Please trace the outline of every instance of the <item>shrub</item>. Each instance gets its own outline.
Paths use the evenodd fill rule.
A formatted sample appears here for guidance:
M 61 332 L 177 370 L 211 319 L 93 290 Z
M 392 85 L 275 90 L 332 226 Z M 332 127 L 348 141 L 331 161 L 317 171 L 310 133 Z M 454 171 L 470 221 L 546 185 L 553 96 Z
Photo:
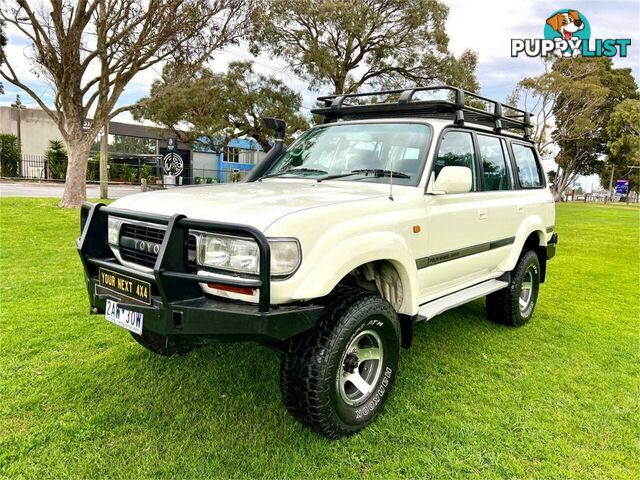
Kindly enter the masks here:
M 45 153 L 49 170 L 50 178 L 55 179 L 65 179 L 67 170 L 68 158 L 63 142 L 59 140 L 50 140 L 48 149 Z
M 9 177 L 14 177 L 18 176 L 19 163 L 21 156 L 17 136 L 10 134 L 2 134 L 0 137 L 0 176 Z
M 88 164 L 87 171 L 87 175 L 86 179 L 89 181 L 99 181 L 100 177 L 99 178 L 100 172 L 100 165 L 99 156 L 90 159 Z
M 121 175 L 123 180 L 126 182 L 128 182 L 132 183 L 136 181 L 137 174 L 136 170 L 133 166 L 126 164 L 122 164 L 120 168 Z
M 140 172 L 140 176 L 141 180 L 143 178 L 149 180 L 155 173 L 155 168 L 150 165 L 143 165 Z
M 116 164 L 110 164 L 108 169 L 109 173 L 109 180 L 115 180 L 119 178 L 121 173 L 120 169 L 120 165 Z

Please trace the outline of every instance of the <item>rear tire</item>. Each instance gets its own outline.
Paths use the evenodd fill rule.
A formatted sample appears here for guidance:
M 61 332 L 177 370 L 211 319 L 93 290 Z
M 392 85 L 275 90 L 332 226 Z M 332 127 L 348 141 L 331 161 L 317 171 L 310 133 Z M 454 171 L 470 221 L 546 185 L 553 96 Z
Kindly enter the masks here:
M 130 331 L 131 335 L 136 342 L 151 352 L 164 356 L 169 356 L 185 354 L 193 350 L 195 347 L 191 345 L 180 343 L 161 335 L 150 332 L 143 332 L 141 336 Z
M 540 281 L 540 263 L 536 252 L 529 250 L 522 255 L 515 268 L 511 273 L 511 279 L 507 288 L 494 292 L 486 297 L 486 308 L 488 317 L 492 322 L 516 327 L 520 327 L 529 321 L 533 314 L 537 300 Z
M 280 387 L 284 404 L 293 417 L 319 434 L 334 439 L 356 433 L 372 422 L 382 410 L 388 398 L 397 372 L 400 349 L 400 328 L 396 312 L 390 304 L 378 295 L 354 287 L 341 291 L 332 298 L 326 308 L 319 326 L 311 332 L 292 340 L 289 349 L 282 359 L 280 375 Z

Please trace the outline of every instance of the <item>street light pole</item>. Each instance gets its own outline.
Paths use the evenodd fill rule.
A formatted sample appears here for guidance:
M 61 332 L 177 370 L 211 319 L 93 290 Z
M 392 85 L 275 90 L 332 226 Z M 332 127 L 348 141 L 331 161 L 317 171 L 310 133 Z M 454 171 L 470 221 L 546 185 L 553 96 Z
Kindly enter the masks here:
M 627 205 L 629 205 L 630 190 L 631 182 L 629 178 L 629 185 L 627 189 L 626 202 Z M 629 174 L 635 169 L 640 169 L 640 166 L 636 165 L 629 165 L 628 168 L 630 169 Z
M 613 180 L 614 176 L 615 166 L 612 165 L 612 169 L 610 178 L 609 189 L 609 201 L 613 201 L 614 195 L 612 188 L 613 190 Z
M 17 93 L 15 102 L 11 104 L 11 108 L 12 107 L 16 109 L 17 117 L 17 130 L 18 148 L 20 152 L 20 160 L 18 164 L 18 174 L 21 178 L 23 176 L 22 159 L 21 131 L 21 110 L 27 107 L 21 102 L 19 93 L 18 95 Z
M 100 162 L 99 166 L 100 188 L 100 199 L 108 199 L 108 146 L 109 124 L 108 120 L 103 128 L 103 133 L 100 146 Z

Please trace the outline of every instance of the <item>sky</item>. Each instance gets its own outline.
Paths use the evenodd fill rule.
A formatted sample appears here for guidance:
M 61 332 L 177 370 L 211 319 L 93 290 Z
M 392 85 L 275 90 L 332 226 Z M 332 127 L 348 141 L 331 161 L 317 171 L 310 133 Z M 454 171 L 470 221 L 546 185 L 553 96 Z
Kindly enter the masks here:
M 631 38 L 631 43 L 627 58 L 614 57 L 614 67 L 629 67 L 640 84 L 640 0 L 597 0 L 564 2 L 541 0 L 442 0 L 450 9 L 446 28 L 450 39 L 449 48 L 458 55 L 468 48 L 478 53 L 477 75 L 483 95 L 503 101 L 521 79 L 543 73 L 543 66 L 539 59 L 523 57 L 511 58 L 511 38 L 542 38 L 546 18 L 559 9 L 569 8 L 577 10 L 589 20 L 592 38 Z M 291 88 L 301 93 L 305 110 L 313 106 L 315 97 L 328 91 L 310 91 L 305 81 L 295 76 L 283 59 L 264 56 L 255 58 L 248 51 L 246 43 L 235 46 L 230 46 L 215 54 L 209 66 L 216 71 L 224 71 L 229 62 L 237 60 L 253 60 L 256 71 L 279 78 Z M 30 66 L 28 44 L 17 31 L 9 28 L 7 54 L 20 77 L 48 103 L 52 103 L 53 87 L 44 79 L 38 77 Z M 151 83 L 158 77 L 161 67 L 157 66 L 137 75 L 120 98 L 118 106 L 130 104 L 148 94 Z M 12 85 L 3 82 L 5 86 L 5 94 L 0 97 L 0 105 L 8 105 L 14 101 L 17 93 L 21 93 L 21 100 L 28 106 L 36 106 L 35 101 Z M 133 120 L 126 112 L 116 119 L 128 122 Z

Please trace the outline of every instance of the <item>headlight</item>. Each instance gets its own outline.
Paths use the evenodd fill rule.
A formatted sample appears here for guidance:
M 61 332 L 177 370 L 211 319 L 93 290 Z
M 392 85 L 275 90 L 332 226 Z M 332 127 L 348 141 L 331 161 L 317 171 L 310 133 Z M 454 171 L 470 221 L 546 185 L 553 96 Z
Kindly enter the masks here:
M 198 233 L 200 239 L 197 255 L 197 263 L 203 266 L 244 273 L 259 274 L 259 250 L 255 241 L 237 237 L 205 233 Z M 274 239 L 269 241 L 271 252 L 271 274 L 280 276 L 294 273 L 300 262 L 300 249 L 297 239 Z
M 120 229 L 122 224 L 122 220 L 118 218 L 108 217 L 108 244 L 117 246 L 119 243 L 119 239 Z

